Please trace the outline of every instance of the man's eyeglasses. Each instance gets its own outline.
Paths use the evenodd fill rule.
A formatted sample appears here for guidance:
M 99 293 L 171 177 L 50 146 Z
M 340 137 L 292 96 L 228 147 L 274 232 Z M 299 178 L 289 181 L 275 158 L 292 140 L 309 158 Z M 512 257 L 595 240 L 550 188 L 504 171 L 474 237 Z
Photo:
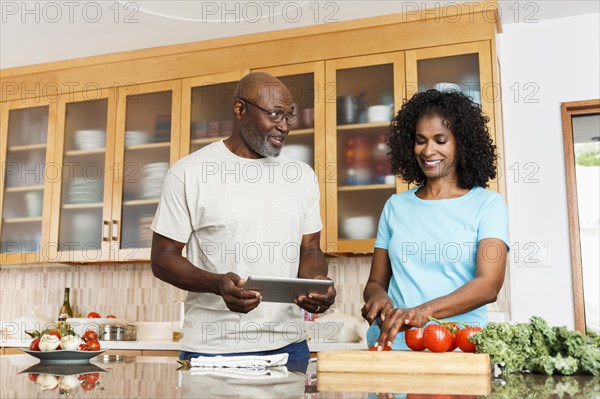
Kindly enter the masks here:
M 298 115 L 293 113 L 289 113 L 285 114 L 284 112 L 277 110 L 270 111 L 244 98 L 238 99 L 253 106 L 259 109 L 268 114 L 270 120 L 275 123 L 279 123 L 285 118 L 288 125 L 293 125 L 298 119 Z

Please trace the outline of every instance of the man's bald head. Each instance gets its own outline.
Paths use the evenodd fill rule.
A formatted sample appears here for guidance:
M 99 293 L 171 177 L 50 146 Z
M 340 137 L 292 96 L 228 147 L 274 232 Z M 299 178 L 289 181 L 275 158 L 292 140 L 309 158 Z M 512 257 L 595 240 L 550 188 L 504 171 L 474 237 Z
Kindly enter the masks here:
M 254 102 L 259 102 L 265 104 L 272 103 L 275 95 L 282 96 L 288 101 L 292 103 L 292 96 L 285 84 L 275 77 L 265 72 L 254 72 L 244 76 L 238 83 L 235 90 L 234 97 L 236 99 L 244 98 Z

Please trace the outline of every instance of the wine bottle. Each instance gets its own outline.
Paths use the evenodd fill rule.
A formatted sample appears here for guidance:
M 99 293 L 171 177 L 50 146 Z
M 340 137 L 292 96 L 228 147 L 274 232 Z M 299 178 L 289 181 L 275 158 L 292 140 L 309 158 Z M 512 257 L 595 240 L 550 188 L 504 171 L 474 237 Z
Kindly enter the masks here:
M 64 298 L 63 303 L 60 309 L 58 318 L 59 324 L 63 324 L 66 323 L 66 319 L 72 317 L 73 317 L 73 312 L 70 303 L 69 295 L 70 293 L 70 288 L 65 288 L 64 294 Z

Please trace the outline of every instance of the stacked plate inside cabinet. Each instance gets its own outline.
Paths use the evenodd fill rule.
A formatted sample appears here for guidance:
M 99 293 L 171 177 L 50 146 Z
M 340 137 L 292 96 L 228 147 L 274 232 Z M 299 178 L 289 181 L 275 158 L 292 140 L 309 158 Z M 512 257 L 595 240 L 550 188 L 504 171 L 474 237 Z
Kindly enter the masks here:
M 87 150 L 100 149 L 105 147 L 106 143 L 106 136 L 105 131 L 101 130 L 77 130 L 74 135 L 74 142 L 76 147 L 81 150 Z
M 129 131 L 125 132 L 125 144 L 128 146 L 139 145 L 146 144 L 150 142 L 150 136 L 144 132 L 140 131 Z
M 103 188 L 103 182 L 91 180 L 85 177 L 75 177 L 69 182 L 68 199 L 68 203 L 89 203 L 102 202 Z
M 150 247 L 152 239 L 152 231 L 150 227 L 153 220 L 155 216 L 141 216 L 139 223 L 139 245 L 142 247 Z
M 169 162 L 159 162 L 157 163 L 152 163 L 148 164 L 143 167 L 143 182 L 142 197 L 146 199 L 157 199 L 160 197 L 162 190 L 162 183 L 169 167 Z

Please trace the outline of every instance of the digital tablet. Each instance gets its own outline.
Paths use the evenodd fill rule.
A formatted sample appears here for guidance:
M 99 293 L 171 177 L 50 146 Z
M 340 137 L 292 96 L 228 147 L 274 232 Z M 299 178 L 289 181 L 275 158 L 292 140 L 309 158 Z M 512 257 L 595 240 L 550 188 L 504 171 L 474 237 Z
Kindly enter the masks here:
M 260 291 L 262 297 L 262 301 L 267 302 L 293 303 L 296 298 L 301 295 L 306 295 L 310 293 L 325 293 L 329 287 L 333 285 L 333 281 L 329 280 L 306 279 L 296 278 L 273 277 L 263 276 L 249 276 L 245 284 L 244 289 Z

